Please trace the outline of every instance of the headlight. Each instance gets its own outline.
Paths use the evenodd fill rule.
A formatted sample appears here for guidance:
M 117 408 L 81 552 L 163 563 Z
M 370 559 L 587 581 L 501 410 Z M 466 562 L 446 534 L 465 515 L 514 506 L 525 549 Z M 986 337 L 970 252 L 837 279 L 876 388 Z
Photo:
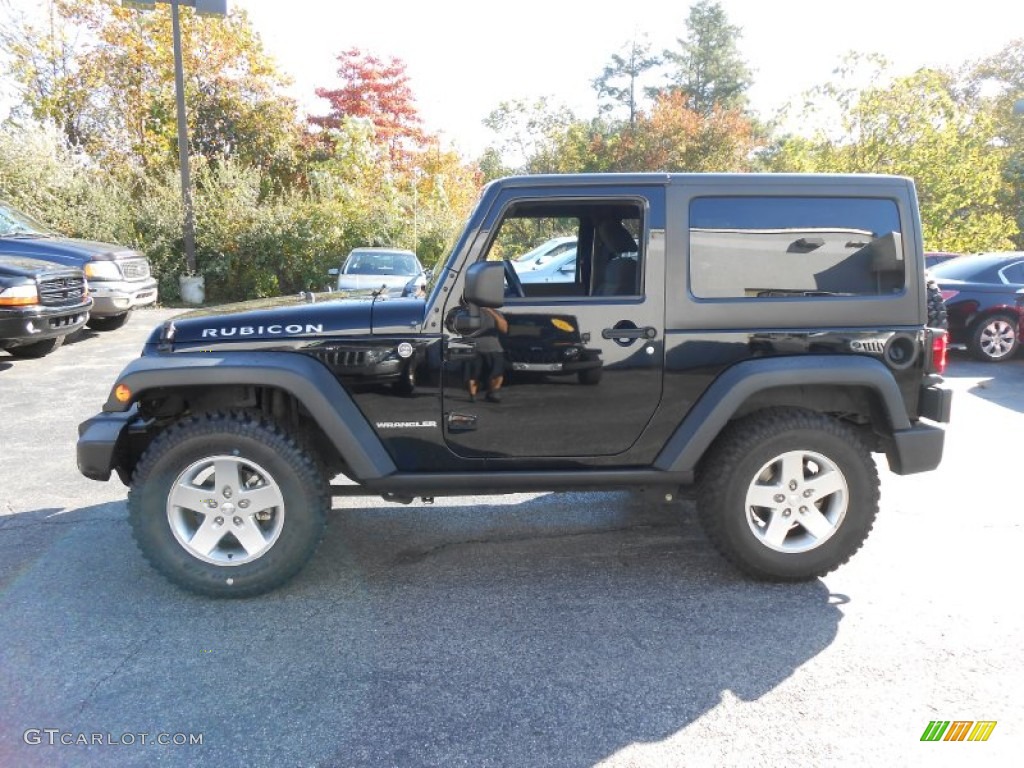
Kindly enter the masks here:
M 122 275 L 120 270 L 115 262 L 109 261 L 90 261 L 85 266 L 84 270 L 87 277 L 94 280 L 122 280 Z
M 0 306 L 22 306 L 38 304 L 39 300 L 38 292 L 35 285 L 23 285 L 13 287 L 0 291 Z

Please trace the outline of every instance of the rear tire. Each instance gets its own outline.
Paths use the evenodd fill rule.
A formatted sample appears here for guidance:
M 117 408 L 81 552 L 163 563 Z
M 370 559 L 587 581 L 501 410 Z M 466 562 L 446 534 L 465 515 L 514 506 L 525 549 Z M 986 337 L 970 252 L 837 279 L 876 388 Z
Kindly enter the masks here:
M 268 592 L 289 580 L 309 561 L 322 537 L 330 505 L 329 480 L 320 465 L 277 424 L 258 415 L 242 412 L 201 414 L 169 427 L 148 446 L 133 474 L 129 496 L 129 516 L 134 538 L 146 559 L 166 578 L 189 591 L 216 597 L 245 597 Z
M 799 581 L 821 577 L 848 561 L 864 542 L 873 525 L 878 510 L 879 482 L 875 464 L 855 429 L 823 414 L 796 408 L 776 408 L 760 411 L 728 425 L 701 464 L 698 492 L 698 517 L 705 531 L 719 552 L 739 569 L 760 580 Z
M 29 344 L 8 348 L 6 351 L 11 355 L 17 358 L 28 359 L 38 359 L 50 354 L 60 347 L 63 343 L 65 336 L 59 336 Z

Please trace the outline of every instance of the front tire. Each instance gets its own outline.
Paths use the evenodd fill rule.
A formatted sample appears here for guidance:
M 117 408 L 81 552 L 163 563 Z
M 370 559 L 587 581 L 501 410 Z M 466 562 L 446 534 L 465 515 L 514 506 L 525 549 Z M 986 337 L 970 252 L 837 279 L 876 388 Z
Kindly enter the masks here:
M 60 347 L 63 343 L 65 336 L 57 336 L 51 338 L 25 345 L 11 347 L 6 350 L 9 354 L 17 358 L 24 359 L 38 359 L 50 354 Z
M 974 358 L 984 362 L 1001 362 L 1011 358 L 1018 348 L 1019 342 L 1019 329 L 1015 320 L 1009 316 L 1000 314 L 985 318 L 977 322 L 972 331 L 968 345 L 968 351 Z
M 326 473 L 279 425 L 258 415 L 242 412 L 202 414 L 175 424 L 157 437 L 145 451 L 134 473 L 129 494 L 129 515 L 134 537 L 145 558 L 166 578 L 187 590 L 214 597 L 245 597 L 268 592 L 289 580 L 309 561 L 322 537 L 331 503 Z
M 864 542 L 873 525 L 878 510 L 879 482 L 875 464 L 855 429 L 823 414 L 796 408 L 776 408 L 763 410 L 734 422 L 726 428 L 702 462 L 698 492 L 698 517 L 707 535 L 723 556 L 744 572 L 758 579 L 777 581 L 803 581 L 823 576 L 848 561 Z

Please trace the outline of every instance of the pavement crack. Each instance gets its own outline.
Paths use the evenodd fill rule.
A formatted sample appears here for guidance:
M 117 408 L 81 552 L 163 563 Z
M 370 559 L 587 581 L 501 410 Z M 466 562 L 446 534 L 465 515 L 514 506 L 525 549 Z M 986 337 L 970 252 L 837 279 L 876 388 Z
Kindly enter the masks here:
M 143 647 L 148 642 L 148 638 L 143 638 L 138 641 L 122 658 L 112 670 L 100 678 L 91 688 L 82 701 L 77 714 L 81 716 L 91 701 L 95 693 L 103 684 L 112 679 L 134 659 L 139 654 Z

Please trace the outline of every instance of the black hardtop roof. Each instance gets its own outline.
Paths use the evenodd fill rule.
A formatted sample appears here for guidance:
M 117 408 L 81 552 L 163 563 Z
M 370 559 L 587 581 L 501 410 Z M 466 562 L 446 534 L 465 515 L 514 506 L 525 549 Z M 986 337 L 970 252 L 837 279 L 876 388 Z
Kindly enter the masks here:
M 913 183 L 909 177 L 883 174 L 775 173 L 580 173 L 576 174 L 543 174 L 505 177 L 492 183 L 507 187 L 528 187 L 601 186 L 628 185 L 683 185 L 696 182 L 729 185 L 758 184 L 798 185 L 817 184 L 832 186 L 838 183 L 851 184 L 865 183 L 872 184 L 890 184 L 901 186 Z

